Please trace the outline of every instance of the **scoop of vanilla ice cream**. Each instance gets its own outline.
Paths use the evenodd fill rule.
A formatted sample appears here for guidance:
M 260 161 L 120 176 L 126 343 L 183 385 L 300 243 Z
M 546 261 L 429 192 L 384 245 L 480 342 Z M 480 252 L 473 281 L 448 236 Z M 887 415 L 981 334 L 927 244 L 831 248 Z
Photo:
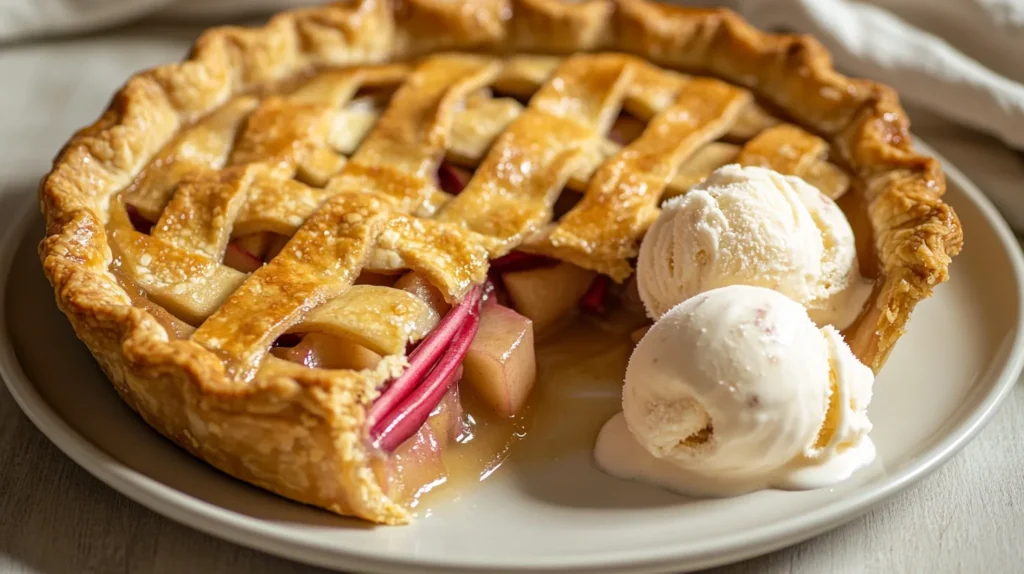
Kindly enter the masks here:
M 822 462 L 835 458 L 864 441 L 873 428 L 866 412 L 872 397 L 874 373 L 855 356 L 838 331 L 830 325 L 820 329 L 827 345 L 830 365 L 830 400 L 825 419 L 814 443 L 803 455 L 812 461 Z
M 817 328 L 801 305 L 776 291 L 754 286 L 734 285 L 703 292 L 672 308 L 657 321 L 637 346 L 628 364 L 623 395 L 623 414 L 630 433 L 650 455 L 703 475 L 733 479 L 767 476 L 795 460 L 804 459 L 812 465 L 853 444 L 870 430 L 865 409 L 870 399 L 871 371 L 858 362 L 833 327 Z
M 655 320 L 675 305 L 699 293 L 724 286 L 742 284 L 775 289 L 806 307 L 819 324 L 829 323 L 842 313 L 844 324 L 850 321 L 835 302 L 835 297 L 859 277 L 853 232 L 845 216 L 832 200 L 798 177 L 784 176 L 769 169 L 732 164 L 720 168 L 684 195 L 667 201 L 641 244 L 637 269 L 639 291 L 649 316 Z

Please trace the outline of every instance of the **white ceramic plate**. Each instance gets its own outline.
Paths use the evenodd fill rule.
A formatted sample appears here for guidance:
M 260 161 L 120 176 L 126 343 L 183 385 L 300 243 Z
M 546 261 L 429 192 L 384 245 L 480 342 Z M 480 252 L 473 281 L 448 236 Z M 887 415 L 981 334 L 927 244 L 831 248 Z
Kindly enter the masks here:
M 230 478 L 197 461 L 155 433 L 122 404 L 54 304 L 51 289 L 42 276 L 35 250 L 42 227 L 34 203 L 0 246 L 0 299 L 0 373 L 29 418 L 66 454 L 104 482 L 151 509 L 210 534 L 282 556 L 327 567 L 386 572 L 463 571 L 680 571 L 712 566 L 760 554 L 812 537 L 851 519 L 937 468 L 976 434 L 1008 392 L 1020 372 L 1024 348 L 1021 334 L 1024 263 L 1010 230 L 983 196 L 958 172 L 950 168 L 948 201 L 956 208 L 965 229 L 966 247 L 951 269 L 952 279 L 919 307 L 906 334 L 878 379 L 870 411 L 880 462 L 836 488 L 807 492 L 766 491 L 726 500 L 687 500 L 640 484 L 617 481 L 594 469 L 587 452 L 579 452 L 540 464 L 507 464 L 485 483 L 407 527 L 375 528 L 284 500 Z

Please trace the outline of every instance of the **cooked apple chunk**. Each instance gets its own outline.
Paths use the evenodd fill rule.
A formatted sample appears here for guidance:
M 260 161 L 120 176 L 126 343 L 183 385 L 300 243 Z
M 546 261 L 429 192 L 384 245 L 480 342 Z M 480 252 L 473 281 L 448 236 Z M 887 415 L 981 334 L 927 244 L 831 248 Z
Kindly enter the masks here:
M 438 438 L 430 424 L 424 424 L 415 434 L 403 443 L 378 467 L 377 474 L 388 495 L 396 500 L 411 500 L 422 490 L 447 478 L 447 472 L 442 455 L 443 444 Z
M 432 427 L 435 436 L 442 445 L 447 445 L 459 439 L 466 429 L 466 423 L 461 399 L 460 384 L 452 385 L 432 412 L 426 423 Z
M 516 312 L 489 299 L 482 307 L 479 330 L 463 361 L 464 374 L 462 383 L 470 386 L 499 416 L 508 417 L 515 416 L 521 412 L 536 381 L 536 365 L 532 321 Z
M 405 274 L 394 283 L 393 288 L 406 291 L 415 295 L 424 301 L 435 310 L 438 316 L 443 316 L 451 307 L 445 300 L 444 295 L 422 274 L 414 271 Z
M 539 335 L 569 316 L 577 309 L 579 300 L 588 290 L 596 275 L 593 271 L 586 270 L 568 263 L 562 263 L 553 267 L 540 267 L 527 270 L 504 273 L 502 279 L 515 309 L 533 322 L 533 328 Z
M 263 265 L 263 261 L 258 257 L 244 248 L 237 242 L 233 241 L 227 245 L 223 261 L 225 265 L 244 273 L 250 273 L 258 269 Z
M 311 333 L 303 337 L 296 346 L 290 348 L 284 347 L 275 348 L 272 353 L 280 358 L 292 361 L 313 368 L 342 369 L 362 370 L 374 368 L 381 361 L 381 356 L 371 350 L 348 339 L 319 333 Z
M 274 240 L 274 234 L 267 232 L 258 232 L 237 237 L 232 242 L 256 258 L 262 260 L 264 260 L 271 244 Z

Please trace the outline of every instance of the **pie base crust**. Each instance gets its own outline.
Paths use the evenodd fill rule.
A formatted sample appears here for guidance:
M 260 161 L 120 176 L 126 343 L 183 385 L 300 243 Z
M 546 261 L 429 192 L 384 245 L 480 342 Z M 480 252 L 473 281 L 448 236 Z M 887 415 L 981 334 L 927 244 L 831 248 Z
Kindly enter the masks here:
M 153 313 L 136 304 L 109 269 L 113 259 L 106 228 L 111 196 L 129 185 L 180 129 L 224 104 L 228 98 L 320 68 L 406 60 L 437 51 L 558 54 L 605 51 L 629 53 L 668 69 L 707 74 L 746 88 L 797 123 L 829 141 L 860 186 L 874 235 L 880 277 L 872 305 L 848 337 L 862 360 L 877 372 L 902 333 L 915 305 L 947 278 L 948 266 L 963 244 L 961 226 L 952 209 L 941 201 L 946 184 L 938 161 L 913 151 L 908 120 L 893 90 L 872 82 L 847 78 L 834 71 L 825 48 L 809 37 L 763 34 L 730 11 L 669 7 L 640 0 L 587 0 L 569 5 L 547 0 L 482 0 L 466 5 L 436 0 L 409 0 L 398 6 L 384 0 L 365 0 L 279 14 L 262 28 L 217 27 L 201 35 L 187 60 L 140 73 L 127 81 L 98 121 L 76 133 L 60 152 L 39 191 L 47 228 L 38 252 L 59 305 L 125 401 L 152 426 L 196 456 L 231 475 L 294 500 L 380 523 L 401 524 L 411 519 L 409 510 L 386 495 L 370 467 L 372 456 L 362 434 L 366 408 L 378 383 L 403 365 L 385 363 L 374 377 L 332 377 L 324 382 L 286 372 L 239 385 L 214 353 L 188 340 L 173 340 Z

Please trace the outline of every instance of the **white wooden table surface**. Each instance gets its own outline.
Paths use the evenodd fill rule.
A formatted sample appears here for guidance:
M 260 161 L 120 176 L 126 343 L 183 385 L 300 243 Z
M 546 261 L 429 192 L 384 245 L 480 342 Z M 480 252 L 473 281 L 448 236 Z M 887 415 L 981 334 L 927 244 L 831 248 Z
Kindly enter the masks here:
M 42 436 L 21 412 L 5 389 L 0 388 L 0 573 L 136 572 L 272 573 L 313 572 L 317 570 L 230 544 L 174 523 L 125 498 L 76 466 Z M 1024 386 L 1019 385 L 990 425 L 944 468 L 853 522 L 811 541 L 737 565 L 718 569 L 716 573 L 795 572 L 799 573 L 852 572 L 978 572 L 988 574 L 1024 572 Z M 115 33 L 19 46 L 0 46 L 0 195 L 31 195 L 57 149 L 73 130 L 95 119 L 115 89 L 134 70 L 181 58 L 198 29 L 149 26 L 121 29 Z M 986 155 L 994 142 L 917 114 L 915 130 L 983 186 L 1020 186 L 1024 181 L 1024 167 L 972 169 L 975 158 Z M 11 213 L 0 213 L 1 231 Z

